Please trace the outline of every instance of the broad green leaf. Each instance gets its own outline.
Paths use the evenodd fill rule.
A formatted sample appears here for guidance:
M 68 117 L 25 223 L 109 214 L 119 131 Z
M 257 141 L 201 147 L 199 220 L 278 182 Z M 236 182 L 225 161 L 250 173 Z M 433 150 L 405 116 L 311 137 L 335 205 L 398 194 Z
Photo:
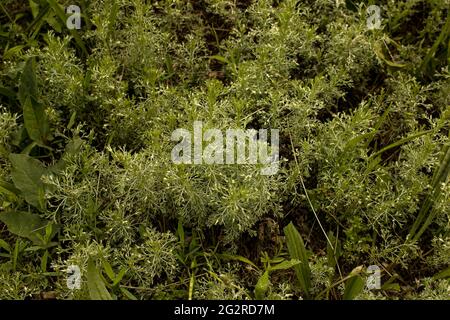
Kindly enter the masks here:
M 259 279 L 255 287 L 255 297 L 257 300 L 261 300 L 265 298 L 265 295 L 269 287 L 270 282 L 269 277 L 269 270 L 266 270 L 263 274 Z
M 37 99 L 37 84 L 35 70 L 35 63 L 34 58 L 29 58 L 26 63 L 20 79 L 18 97 L 21 104 L 24 105 L 27 99 L 28 98 L 32 98 Z
M 112 268 L 110 264 L 106 259 L 102 259 L 102 264 L 104 269 L 106 273 L 110 279 L 110 280 L 114 281 L 115 277 L 116 277 L 115 273 Z
M 2 180 L 0 180 L 0 194 L 4 195 L 5 197 L 11 201 L 13 201 L 17 200 L 17 196 L 20 192 L 20 190 L 16 189 L 12 184 L 5 182 Z
M 39 161 L 23 154 L 11 154 L 9 156 L 12 166 L 12 170 L 11 174 L 15 187 L 20 190 L 22 195 L 28 203 L 41 210 L 43 210 L 45 206 L 45 197 L 44 199 L 45 191 L 44 184 L 41 180 L 42 176 L 46 171 Z
M 90 298 L 93 300 L 112 300 L 112 298 L 106 287 L 104 282 L 100 275 L 92 258 L 90 258 L 88 262 L 87 275 L 87 282 Z
M 45 233 L 45 228 L 49 223 L 49 222 L 40 218 L 39 215 L 33 214 L 26 212 L 12 211 L 0 213 L 0 220 L 7 225 L 9 232 L 10 232 L 21 237 L 27 238 L 37 245 L 42 245 L 44 244 L 42 240 Z
M 343 297 L 344 300 L 352 300 L 363 291 L 365 283 L 363 278 L 359 275 L 355 275 L 350 278 L 346 281 L 344 294 Z
M 27 98 L 23 107 L 24 124 L 28 134 L 31 139 L 39 144 L 44 145 L 48 135 L 49 131 L 49 127 L 47 118 L 45 112 L 44 107 L 40 104 L 36 102 L 33 98 Z
M 2 239 L 0 239 L 0 248 L 2 248 L 8 252 L 11 252 L 11 248 L 9 244 L 5 241 Z
M 292 259 L 298 260 L 302 263 L 294 266 L 294 269 L 301 287 L 305 295 L 308 297 L 311 286 L 311 273 L 308 260 L 307 252 L 302 239 L 298 231 L 291 222 L 288 226 L 284 228 L 284 233 L 286 237 L 286 241 L 289 253 Z

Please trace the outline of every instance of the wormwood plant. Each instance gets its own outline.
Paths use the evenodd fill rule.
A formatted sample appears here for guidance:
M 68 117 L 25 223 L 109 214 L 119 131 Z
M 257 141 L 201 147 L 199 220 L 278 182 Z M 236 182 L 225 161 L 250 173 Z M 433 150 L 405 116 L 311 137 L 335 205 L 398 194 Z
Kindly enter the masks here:
M 95 0 L 78 2 L 82 13 L 81 29 L 67 29 L 65 9 L 72 1 L 40 0 L 19 1 L 3 0 L 0 5 L 0 299 L 8 299 L 362 299 L 448 299 L 450 248 L 449 126 L 450 110 L 450 4 L 448 0 L 376 1 L 283 0 L 235 1 L 210 0 L 192 1 Z M 280 129 L 280 169 L 277 175 L 263 176 L 258 165 L 177 165 L 171 161 L 172 131 L 190 127 L 200 120 L 206 129 Z M 367 26 L 367 6 L 379 5 L 383 20 L 381 29 L 369 30 Z M 81 288 L 69 288 L 67 267 L 76 265 L 81 273 Z M 378 289 L 368 289 L 369 265 L 379 267 L 382 282 Z

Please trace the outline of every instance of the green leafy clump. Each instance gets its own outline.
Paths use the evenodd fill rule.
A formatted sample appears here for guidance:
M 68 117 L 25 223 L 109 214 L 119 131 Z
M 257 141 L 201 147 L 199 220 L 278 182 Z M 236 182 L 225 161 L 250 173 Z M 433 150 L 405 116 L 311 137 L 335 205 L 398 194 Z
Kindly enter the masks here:
M 81 29 L 67 29 L 65 9 L 70 1 L 2 1 L 0 11 L 0 299 L 87 299 L 448 299 L 450 249 L 449 128 L 450 118 L 450 17 L 448 1 L 377 1 L 382 14 L 381 29 L 369 30 L 367 23 L 367 1 L 290 0 L 232 1 L 213 0 L 191 1 L 98 0 L 81 2 Z M 202 121 L 204 129 L 279 129 L 280 168 L 276 175 L 261 175 L 261 165 L 177 165 L 171 159 L 173 131 L 180 128 L 192 130 L 194 121 Z M 68 267 L 77 265 L 81 271 L 80 288 L 68 288 Z M 369 266 L 377 265 L 381 273 L 381 288 L 368 288 Z

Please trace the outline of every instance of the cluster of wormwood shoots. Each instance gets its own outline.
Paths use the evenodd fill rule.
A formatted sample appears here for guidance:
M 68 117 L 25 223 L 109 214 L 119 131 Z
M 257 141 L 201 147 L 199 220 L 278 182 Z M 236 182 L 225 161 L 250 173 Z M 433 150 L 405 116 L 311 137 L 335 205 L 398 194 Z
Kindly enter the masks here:
M 390 274 L 398 274 L 399 290 L 364 292 L 359 298 L 449 298 L 449 280 L 434 280 L 430 277 L 448 266 L 450 259 L 450 186 L 442 184 L 443 195 L 435 204 L 436 218 L 418 242 L 404 241 L 427 193 L 444 143 L 448 143 L 448 116 L 450 101 L 449 55 L 434 59 L 431 71 L 416 71 L 443 28 L 450 5 L 449 1 L 375 1 L 382 8 L 383 30 L 367 30 L 366 21 L 367 2 L 323 0 L 297 1 L 232 1 L 212 0 L 192 1 L 96 0 L 83 7 L 83 26 L 78 32 L 89 53 L 84 56 L 66 29 L 58 31 L 46 22 L 36 39 L 28 40 L 26 29 L 32 17 L 14 22 L 2 17 L 2 32 L 14 32 L 16 42 L 25 46 L 3 57 L 0 69 L 0 87 L 16 88 L 27 58 L 35 57 L 39 96 L 49 119 L 52 135 L 65 138 L 65 143 L 52 146 L 53 151 L 37 147 L 31 154 L 48 166 L 60 159 L 65 145 L 77 138 L 82 140 L 80 151 L 67 157 L 65 171 L 43 177 L 46 184 L 46 209 L 40 213 L 19 198 L 15 203 L 0 192 L 0 207 L 33 212 L 62 226 L 49 251 L 49 265 L 44 274 L 41 269 L 42 251 L 28 249 L 32 243 L 11 233 L 0 224 L 0 237 L 12 247 L 19 243 L 14 268 L 4 249 L 0 248 L 0 299 L 21 299 L 54 290 L 59 298 L 88 298 L 85 279 L 80 290 L 68 290 L 64 270 L 70 265 L 78 265 L 85 274 L 89 257 L 108 261 L 114 271 L 127 270 L 119 284 L 136 298 L 197 298 L 244 299 L 253 297 L 253 289 L 262 271 L 240 261 L 219 259 L 222 252 L 246 257 L 262 268 L 263 251 L 269 256 L 287 256 L 281 229 L 291 220 L 301 233 L 309 251 L 313 290 L 318 293 L 334 282 L 324 251 L 327 244 L 301 186 L 303 178 L 312 204 L 326 231 L 336 235 L 342 247 L 339 265 L 344 275 L 359 265 L 394 266 Z M 205 129 L 256 128 L 280 128 L 281 169 L 276 176 L 261 176 L 256 165 L 175 165 L 170 161 L 171 133 L 178 128 L 192 128 L 193 121 L 203 121 Z M 0 96 L 0 180 L 11 182 L 9 153 L 21 153 L 16 134 L 23 126 L 21 107 Z M 291 269 L 272 272 L 268 298 L 279 299 L 302 298 Z M 384 153 L 380 161 L 367 170 L 370 155 L 395 142 L 423 130 L 431 131 Z M 116 289 L 114 293 L 119 300 L 131 297 Z M 180 256 L 194 247 L 192 257 Z M 13 7 L 13 0 L 5 1 L 4 8 Z M 184 243 L 180 243 L 180 229 L 182 225 Z M 59 1 L 65 7 L 74 1 Z

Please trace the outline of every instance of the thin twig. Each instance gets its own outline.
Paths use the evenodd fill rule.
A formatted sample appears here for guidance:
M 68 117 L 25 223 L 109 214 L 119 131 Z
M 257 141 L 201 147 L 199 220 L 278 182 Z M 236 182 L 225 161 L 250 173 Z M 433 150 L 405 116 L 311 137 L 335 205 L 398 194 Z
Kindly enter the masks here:
M 330 240 L 327 235 L 322 225 L 314 208 L 310 199 L 305 185 L 299 169 L 299 164 L 296 156 L 295 151 L 293 144 L 291 135 L 289 134 L 292 149 L 297 168 L 300 174 L 299 173 L 300 180 L 306 196 L 308 202 L 319 225 L 328 243 L 332 249 L 335 254 L 335 248 Z

